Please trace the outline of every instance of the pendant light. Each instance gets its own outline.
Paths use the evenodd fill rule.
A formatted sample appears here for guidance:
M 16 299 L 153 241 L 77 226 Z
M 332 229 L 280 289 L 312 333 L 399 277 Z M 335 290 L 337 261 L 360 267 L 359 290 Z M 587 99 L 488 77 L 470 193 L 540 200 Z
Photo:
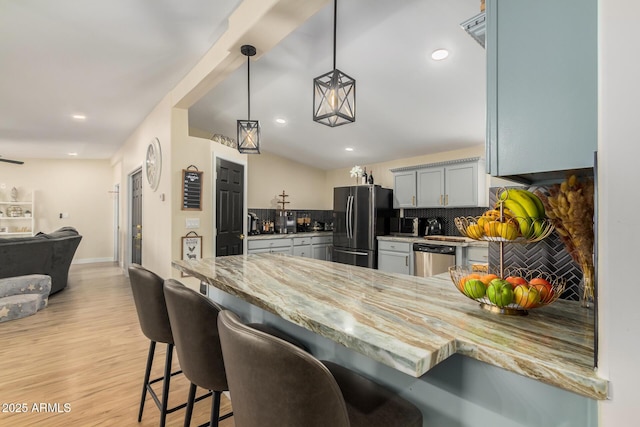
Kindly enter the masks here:
M 248 100 L 248 109 L 247 120 L 237 120 L 237 132 L 238 150 L 240 153 L 255 154 L 260 154 L 259 144 L 260 146 L 260 128 L 259 121 L 250 119 L 250 57 L 256 55 L 256 50 L 254 46 L 248 45 L 243 45 L 241 48 L 241 53 L 247 57 L 247 78 Z
M 333 70 L 315 78 L 314 83 L 313 110 L 313 120 L 326 125 L 332 127 L 354 122 L 355 120 L 355 80 L 342 72 L 336 68 L 336 34 L 337 12 L 337 0 L 334 0 L 334 21 L 333 44 Z

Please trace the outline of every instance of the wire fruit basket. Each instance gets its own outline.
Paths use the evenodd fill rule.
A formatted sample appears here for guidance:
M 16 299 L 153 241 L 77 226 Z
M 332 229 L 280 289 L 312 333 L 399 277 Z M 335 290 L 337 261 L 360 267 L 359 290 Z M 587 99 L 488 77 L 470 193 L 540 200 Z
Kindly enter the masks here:
M 500 275 L 498 270 L 489 268 L 485 273 L 466 266 L 451 266 L 449 272 L 452 280 L 457 289 L 468 298 L 480 303 L 480 307 L 495 313 L 518 315 L 526 315 L 529 310 L 545 306 L 555 302 L 564 291 L 566 284 L 566 280 L 554 274 L 535 269 L 529 269 L 518 267 L 505 267 Z
M 487 266 L 483 274 L 468 267 L 458 266 L 451 267 L 449 271 L 454 284 L 464 295 L 480 303 L 481 307 L 500 314 L 527 314 L 527 310 L 551 304 L 563 293 L 567 281 L 556 275 L 539 270 L 530 270 L 525 268 L 504 266 L 504 243 L 535 243 L 547 237 L 554 231 L 554 224 L 546 218 L 545 211 L 541 201 L 534 194 L 518 189 L 500 189 L 497 194 L 498 199 L 494 208 L 488 210 L 478 217 L 459 217 L 454 219 L 454 223 L 462 235 L 475 240 L 495 242 L 499 243 L 499 264 L 497 268 Z
M 458 217 L 453 220 L 455 224 L 461 234 L 475 240 L 498 242 L 529 243 L 537 242 L 547 237 L 553 232 L 554 228 L 552 222 L 547 219 L 539 219 L 507 216 L 503 214 L 497 209 L 486 211 L 482 216 L 476 217 Z

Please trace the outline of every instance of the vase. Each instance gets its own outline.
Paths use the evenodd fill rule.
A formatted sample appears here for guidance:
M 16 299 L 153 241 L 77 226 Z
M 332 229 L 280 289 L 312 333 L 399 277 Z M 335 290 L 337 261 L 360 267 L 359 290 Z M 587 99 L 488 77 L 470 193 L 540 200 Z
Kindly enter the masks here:
M 593 308 L 594 304 L 595 286 L 595 269 L 592 263 L 588 262 L 583 262 L 580 267 L 583 274 L 583 278 L 580 284 L 580 303 L 582 307 L 587 308 Z

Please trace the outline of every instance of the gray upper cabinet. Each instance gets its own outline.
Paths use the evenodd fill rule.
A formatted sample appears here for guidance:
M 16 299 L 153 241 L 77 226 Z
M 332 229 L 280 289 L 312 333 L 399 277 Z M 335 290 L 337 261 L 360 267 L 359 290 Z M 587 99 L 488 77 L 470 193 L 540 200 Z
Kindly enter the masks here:
M 531 178 L 531 174 L 593 167 L 597 136 L 597 0 L 487 0 L 487 29 L 486 33 L 487 81 L 487 169 L 491 175 Z
M 400 168 L 391 170 L 394 174 L 394 208 L 408 208 L 476 207 L 486 205 L 486 178 L 484 160 L 477 158 Z M 399 204 L 401 200 L 405 201 L 405 205 Z
M 411 170 L 409 171 L 402 171 L 394 174 L 393 207 L 397 209 L 400 208 L 416 208 L 416 170 Z
M 419 207 L 440 207 L 444 206 L 445 183 L 445 167 L 431 167 L 429 168 L 421 169 L 417 171 L 417 196 Z

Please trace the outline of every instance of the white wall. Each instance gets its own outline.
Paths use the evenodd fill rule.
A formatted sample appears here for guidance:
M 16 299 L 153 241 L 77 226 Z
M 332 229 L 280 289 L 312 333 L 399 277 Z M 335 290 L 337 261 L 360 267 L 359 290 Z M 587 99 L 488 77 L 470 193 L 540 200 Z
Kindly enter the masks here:
M 26 193 L 34 192 L 35 204 L 34 209 L 35 231 L 50 232 L 64 226 L 74 226 L 83 237 L 74 257 L 74 263 L 85 262 L 97 262 L 113 260 L 113 203 L 116 196 L 113 192 L 114 182 L 110 165 L 108 160 L 83 160 L 79 159 L 59 160 L 23 159 L 25 163 L 21 166 L 0 162 L 0 193 L 6 193 L 4 199 L 9 200 L 9 192 L 13 186 L 19 190 L 21 200 Z M 59 219 L 60 213 L 67 213 L 69 218 Z
M 131 239 L 129 221 L 129 211 L 131 194 L 129 186 L 129 176 L 139 168 L 143 168 L 143 196 L 142 245 L 142 265 L 163 277 L 170 277 L 172 256 L 171 247 L 171 219 L 172 189 L 171 185 L 172 169 L 171 154 L 172 150 L 171 135 L 171 98 L 168 94 L 153 110 L 128 139 L 112 160 L 113 167 L 119 171 L 118 182 L 120 186 L 121 207 L 120 212 L 120 240 L 123 249 L 121 263 L 124 267 L 128 266 L 131 258 L 130 247 Z M 158 138 L 161 144 L 162 158 L 162 170 L 159 184 L 156 191 L 152 191 L 144 175 L 144 162 L 148 145 L 154 138 Z
M 637 361 L 640 350 L 640 315 L 635 268 L 638 256 L 637 247 L 640 236 L 640 230 L 637 225 L 640 202 L 638 195 L 640 146 L 638 142 L 640 123 L 638 112 L 640 61 L 636 55 L 638 38 L 636 24 L 640 11 L 640 4 L 635 0 L 599 0 L 599 111 L 598 236 L 600 368 L 598 373 L 610 379 L 611 400 L 600 403 L 600 426 L 613 427 L 638 425 L 638 387 L 640 383 L 640 372 Z
M 332 192 L 329 198 L 325 189 L 327 185 L 327 174 L 324 170 L 316 169 L 288 159 L 267 153 L 249 156 L 248 195 L 249 208 L 257 208 L 274 209 L 280 207 L 277 202 L 282 199 L 277 197 L 284 191 L 290 196 L 285 200 L 290 202 L 286 209 L 300 209 L 319 210 L 332 209 Z

